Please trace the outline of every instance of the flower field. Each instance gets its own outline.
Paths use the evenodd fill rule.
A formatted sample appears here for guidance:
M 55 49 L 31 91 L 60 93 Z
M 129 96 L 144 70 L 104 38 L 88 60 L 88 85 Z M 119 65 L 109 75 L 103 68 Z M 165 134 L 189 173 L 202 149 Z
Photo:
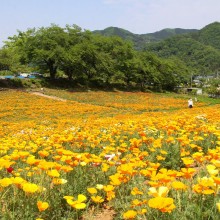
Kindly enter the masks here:
M 0 92 L 0 210 L 1 219 L 60 220 L 91 219 L 104 210 L 113 213 L 112 219 L 183 220 L 207 219 L 214 220 L 220 219 L 220 104 L 212 104 L 200 101 L 196 102 L 194 108 L 188 110 L 187 99 L 150 93 L 108 92 L 72 92 L 52 90 L 45 91 L 47 94 L 66 99 L 68 101 L 60 101 L 37 96 L 26 92 L 9 90 Z

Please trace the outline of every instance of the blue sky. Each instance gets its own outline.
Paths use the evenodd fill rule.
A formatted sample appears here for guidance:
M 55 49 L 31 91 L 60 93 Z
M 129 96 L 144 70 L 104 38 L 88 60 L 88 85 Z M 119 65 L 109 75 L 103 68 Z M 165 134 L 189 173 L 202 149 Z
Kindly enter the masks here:
M 137 34 L 143 34 L 150 33 L 161 30 L 165 28 L 183 28 L 192 29 L 190 28 L 200 29 L 209 24 L 216 21 L 220 21 L 220 0 L 0 0 L 0 46 L 3 45 L 2 41 L 7 39 L 10 36 L 17 34 L 17 30 L 25 31 L 29 28 L 38 28 L 43 26 L 46 27 L 53 23 L 63 27 L 67 24 L 71 25 L 75 24 L 79 26 L 83 29 L 94 30 L 100 30 L 111 26 L 123 28 Z

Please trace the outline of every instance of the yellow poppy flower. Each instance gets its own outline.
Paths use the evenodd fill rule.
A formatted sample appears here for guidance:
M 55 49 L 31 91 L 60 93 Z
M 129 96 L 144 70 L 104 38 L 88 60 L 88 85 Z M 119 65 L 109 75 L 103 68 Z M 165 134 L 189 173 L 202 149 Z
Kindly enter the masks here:
M 73 200 L 75 198 L 72 196 L 64 196 L 63 198 L 67 200 L 70 199 L 68 200 Z
M 92 196 L 91 198 L 93 202 L 97 203 L 101 203 L 105 201 L 104 200 L 102 197 L 98 196 Z
M 96 187 L 98 190 L 101 190 L 105 187 L 101 184 L 97 184 Z
M 53 177 L 59 177 L 60 175 L 58 171 L 56 170 L 51 170 L 47 171 L 48 176 Z
M 134 219 L 136 217 L 137 213 L 137 212 L 133 210 L 129 210 L 123 214 L 123 219 Z
M 209 174 L 215 176 L 218 174 L 218 169 L 217 171 L 216 166 L 210 164 L 206 166 L 206 168 Z
M 37 203 L 38 209 L 40 212 L 45 211 L 49 206 L 50 205 L 46 202 L 38 201 Z
M 186 190 L 187 188 L 187 186 L 183 183 L 179 181 L 175 181 L 173 182 L 172 183 L 172 187 L 177 190 Z
M 218 203 L 216 203 L 217 208 L 220 213 L 220 202 Z
M 63 179 L 55 178 L 52 180 L 52 183 L 55 185 L 59 185 L 67 183 L 67 180 Z
M 23 191 L 27 193 L 34 193 L 38 191 L 39 191 L 39 187 L 35 184 L 29 183 L 24 183 L 22 187 L 23 187 Z
M 84 194 L 79 194 L 77 200 L 73 200 L 75 201 L 71 200 L 74 198 L 72 197 L 66 196 L 64 197 L 69 205 L 74 208 L 77 209 L 83 209 L 87 206 L 86 205 L 85 203 L 82 203 L 87 200 L 86 196 L 82 195 Z
M 4 179 L 0 179 L 0 186 L 5 187 L 9 186 L 10 185 L 13 183 L 11 179 L 9 178 L 2 178 Z
M 157 209 L 161 211 L 162 212 L 170 212 L 177 207 L 173 204 L 173 200 L 172 198 L 156 197 L 151 199 L 148 202 L 149 207 Z
M 96 188 L 87 188 L 87 191 L 91 194 L 96 194 L 97 192 Z
M 148 194 L 153 196 L 156 197 L 166 197 L 169 191 L 169 190 L 168 188 L 164 186 L 160 186 L 158 189 L 158 190 L 154 187 L 150 187 L 149 190 Z
M 132 195 L 142 195 L 144 193 L 137 188 L 138 187 L 134 187 L 131 192 Z
M 108 186 L 104 186 L 103 188 L 105 192 L 113 191 L 114 190 L 114 186 L 112 185 L 106 185 Z

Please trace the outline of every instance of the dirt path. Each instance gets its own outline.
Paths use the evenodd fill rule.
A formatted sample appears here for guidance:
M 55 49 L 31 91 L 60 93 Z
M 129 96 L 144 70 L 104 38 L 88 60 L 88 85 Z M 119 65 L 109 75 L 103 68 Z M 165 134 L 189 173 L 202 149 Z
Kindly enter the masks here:
M 94 208 L 90 210 L 90 213 L 89 213 L 81 219 L 84 220 L 113 220 L 114 218 L 115 213 L 114 210 L 110 210 L 104 209 L 98 213 L 96 214 L 93 212 L 95 211 Z
M 40 92 L 31 92 L 30 94 L 41 96 L 47 98 L 56 100 L 61 101 L 67 102 L 66 101 L 68 100 L 60 98 L 59 97 L 46 95 Z

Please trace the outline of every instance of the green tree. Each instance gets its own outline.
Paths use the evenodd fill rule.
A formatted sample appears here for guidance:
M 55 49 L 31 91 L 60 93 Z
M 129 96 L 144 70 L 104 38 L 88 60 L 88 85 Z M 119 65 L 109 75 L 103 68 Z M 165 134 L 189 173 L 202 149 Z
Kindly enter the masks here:
M 158 68 L 161 63 L 160 59 L 155 55 L 155 54 L 144 51 L 145 52 L 140 52 L 138 55 L 139 60 L 138 71 L 139 78 L 138 82 L 140 83 L 141 89 L 144 89 L 145 87 L 159 89 L 161 88 L 161 85 L 160 80 L 161 76 Z
M 81 28 L 76 25 L 71 26 L 67 25 L 66 25 L 67 43 L 63 48 L 62 55 L 60 58 L 59 63 L 59 67 L 64 73 L 68 78 L 69 80 L 76 79 L 77 79 L 81 72 L 82 71 L 80 51 L 82 49 L 78 46 L 83 40 L 83 33 L 81 29 Z
M 0 49 L 0 70 L 10 70 L 11 64 L 10 55 L 9 50 L 5 49 Z
M 46 28 L 44 27 L 38 29 L 38 30 L 34 29 L 30 29 L 25 32 L 19 32 L 18 36 L 15 36 L 8 39 L 10 40 L 7 44 L 8 47 L 15 46 L 17 53 L 19 54 L 21 63 L 27 63 L 32 66 L 36 66 L 43 70 L 49 71 L 51 79 L 55 78 L 60 61 L 63 55 L 64 49 L 68 43 L 68 38 L 64 28 L 62 28 L 56 25 L 52 24 L 51 26 Z
M 133 67 L 134 62 L 135 64 L 135 53 L 133 47 L 133 46 L 129 41 L 125 41 L 123 40 L 119 37 L 113 36 L 111 39 L 108 49 L 108 54 L 112 57 L 114 64 L 114 68 L 116 71 L 117 77 L 112 77 L 114 78 L 121 82 L 121 84 L 128 86 L 131 84 L 135 77 L 135 73 Z
M 68 45 L 68 40 L 67 35 L 64 29 L 56 25 L 51 25 L 50 27 L 46 28 L 41 28 L 34 33 L 34 35 L 29 38 L 28 39 L 27 43 L 27 47 L 25 47 L 25 51 L 27 54 L 28 61 L 38 66 L 42 69 L 50 70 L 49 71 L 51 79 L 55 79 L 57 71 L 61 58 L 62 57 L 64 52 L 64 48 Z

